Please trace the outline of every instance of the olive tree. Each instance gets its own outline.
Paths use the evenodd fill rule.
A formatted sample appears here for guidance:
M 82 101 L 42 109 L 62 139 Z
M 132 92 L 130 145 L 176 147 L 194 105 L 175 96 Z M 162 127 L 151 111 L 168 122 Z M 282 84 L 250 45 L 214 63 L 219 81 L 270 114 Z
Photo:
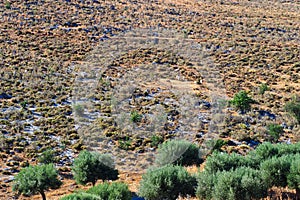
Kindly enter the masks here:
M 46 200 L 45 190 L 46 191 L 49 189 L 56 189 L 60 187 L 62 183 L 58 178 L 58 173 L 53 164 L 41 164 L 43 165 L 29 166 L 27 167 L 22 169 L 15 177 L 13 186 L 13 190 L 26 195 L 33 195 L 39 193 L 41 194 L 43 200 Z
M 80 184 L 84 185 L 90 182 L 91 182 L 94 186 L 98 179 L 105 180 L 116 180 L 118 177 L 118 172 L 115 168 L 115 166 L 113 160 L 110 155 L 106 154 L 101 154 L 97 152 L 90 152 L 86 150 L 82 151 L 81 151 L 77 158 L 74 161 L 72 169 L 75 181 Z

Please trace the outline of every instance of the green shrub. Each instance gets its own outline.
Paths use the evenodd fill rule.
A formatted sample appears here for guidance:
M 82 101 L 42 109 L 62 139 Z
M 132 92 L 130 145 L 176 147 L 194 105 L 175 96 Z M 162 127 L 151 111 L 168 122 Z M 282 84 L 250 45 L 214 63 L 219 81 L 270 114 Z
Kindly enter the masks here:
M 298 154 L 297 154 L 291 164 L 290 171 L 290 172 L 287 177 L 288 187 L 292 189 L 296 189 L 296 195 L 298 200 L 300 197 L 300 155 Z
M 197 183 L 196 196 L 200 199 L 212 199 L 213 197 L 214 187 L 216 183 L 217 179 L 216 174 L 214 173 L 209 173 L 206 171 L 202 172 L 200 172 L 197 177 Z
M 200 199 L 207 199 L 222 200 L 224 199 L 229 200 L 233 200 L 246 199 L 244 200 L 258 199 L 266 197 L 268 188 L 261 177 L 261 172 L 257 170 L 247 167 L 239 167 L 234 170 L 226 171 L 219 171 L 212 174 L 205 171 L 204 172 L 200 172 L 197 178 L 198 186 L 196 192 L 197 197 Z
M 198 147 L 194 144 L 188 141 L 184 140 L 169 140 L 171 141 L 166 141 L 160 145 L 159 146 L 156 157 L 155 162 L 158 166 L 161 166 L 169 164 L 188 165 L 199 164 L 203 161 L 202 160 L 199 155 L 199 147 Z
M 265 181 L 268 185 L 270 187 L 274 186 L 281 187 L 286 187 L 287 185 L 287 178 L 290 168 L 293 157 L 293 155 L 283 155 L 285 156 L 277 157 L 273 157 L 261 163 L 260 169 L 263 171 L 262 176 Z
M 38 160 L 40 163 L 47 164 L 53 163 L 55 162 L 55 158 L 54 151 L 52 149 L 48 149 L 42 153 L 39 157 Z
M 292 154 L 296 154 L 300 153 L 300 142 L 293 144 L 288 144 L 282 143 L 276 144 L 272 144 L 269 142 L 265 142 L 257 146 L 257 148 L 253 151 L 250 152 L 247 157 L 253 161 L 254 162 L 258 163 L 263 162 L 263 161 L 273 157 L 280 157 L 284 155 Z
M 300 154 L 300 142 L 298 142 L 294 144 L 284 144 L 286 143 L 276 144 L 276 145 L 278 148 L 278 155 L 280 156 L 288 154 Z
M 75 115 L 81 117 L 84 115 L 84 106 L 82 104 L 76 103 L 78 104 L 73 104 L 73 107 L 72 105 Z
M 218 200 L 224 200 L 222 199 L 231 200 L 238 200 L 242 199 L 246 200 L 259 199 L 263 198 L 267 196 L 268 187 L 267 186 L 262 178 L 262 174 L 260 171 L 245 167 L 241 167 L 236 169 L 237 170 L 219 172 L 215 175 L 217 180 L 213 192 L 213 199 Z
M 109 185 L 110 187 L 109 183 L 105 182 L 103 184 L 99 184 L 95 186 L 92 187 L 85 192 L 96 195 L 102 199 L 108 199 L 109 195 Z
M 118 172 L 115 168 L 113 160 L 110 155 L 105 154 L 101 154 L 97 152 L 90 152 L 86 150 L 82 150 L 79 155 L 74 161 L 72 169 L 74 177 L 77 183 L 85 185 L 86 183 L 91 182 L 94 186 L 98 179 L 105 180 L 116 180 L 118 177 Z
M 156 147 L 164 141 L 164 138 L 162 136 L 158 135 L 153 135 L 151 138 L 151 145 L 152 147 Z
M 288 102 L 285 106 L 285 110 L 289 113 L 294 117 L 295 117 L 298 123 L 300 123 L 300 101 L 296 98 L 290 102 Z
M 270 90 L 270 89 L 266 83 L 262 83 L 259 87 L 259 94 L 262 95 L 267 91 Z
M 123 183 L 117 182 L 111 183 L 111 184 L 104 182 L 106 183 L 100 184 L 98 185 L 93 187 L 86 191 L 89 193 L 96 195 L 101 199 L 110 200 L 131 200 L 131 193 L 129 190 L 127 185 Z
M 60 200 L 104 200 L 96 195 L 88 193 L 82 192 L 78 192 L 80 193 L 76 193 L 70 194 L 61 198 Z
M 138 192 L 139 196 L 143 197 L 148 200 L 164 200 L 162 199 L 175 200 L 180 195 L 184 196 L 189 195 L 195 195 L 195 188 L 197 183 L 196 178 L 192 176 L 186 171 L 184 167 L 180 166 L 166 165 L 159 168 L 155 168 L 148 170 L 146 174 L 143 175 L 140 183 L 140 187 Z
M 58 173 L 53 164 L 44 164 L 42 165 L 30 166 L 22 169 L 15 177 L 13 186 L 13 190 L 26 195 L 33 195 L 39 193 L 41 194 L 43 200 L 46 200 L 45 192 L 49 189 L 55 189 L 59 188 L 62 183 L 58 178 Z
M 132 111 L 134 112 L 131 112 L 130 117 L 130 119 L 133 123 L 137 123 L 141 121 L 142 117 L 143 116 L 136 111 Z
M 271 158 L 275 156 L 278 156 L 279 152 L 279 149 L 277 145 L 272 144 L 269 142 L 265 142 L 257 146 L 255 150 L 250 152 L 249 155 L 250 156 L 254 158 L 252 159 L 259 161 L 257 162 L 261 162 L 267 159 Z
M 211 156 L 208 157 L 205 163 L 205 171 L 212 174 L 217 172 L 218 171 L 227 171 L 238 168 L 238 167 L 247 166 L 251 165 L 252 164 L 250 159 L 246 159 L 245 157 L 240 155 L 236 153 L 232 153 L 230 154 L 218 152 L 214 152 Z
M 280 136 L 283 132 L 283 127 L 277 124 L 270 124 L 268 127 L 268 134 L 272 137 L 271 140 L 274 141 L 278 141 L 278 140 Z
M 5 4 L 5 8 L 7 9 L 11 9 L 11 3 L 7 1 Z
M 254 102 L 254 100 L 250 97 L 248 95 L 246 91 L 240 91 L 240 92 L 234 95 L 233 99 L 229 101 L 229 103 L 236 107 L 238 109 L 243 113 L 244 113 L 249 110 L 250 110 L 252 102 L 253 104 Z

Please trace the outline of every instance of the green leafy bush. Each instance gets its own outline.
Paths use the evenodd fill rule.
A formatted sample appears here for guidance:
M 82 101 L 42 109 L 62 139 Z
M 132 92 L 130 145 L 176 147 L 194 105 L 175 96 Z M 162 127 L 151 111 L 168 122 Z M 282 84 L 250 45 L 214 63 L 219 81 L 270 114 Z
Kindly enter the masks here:
M 293 117 L 295 117 L 299 124 L 300 122 L 300 101 L 296 98 L 290 102 L 288 102 L 285 106 L 285 110 L 290 113 Z
M 197 183 L 196 196 L 200 199 L 212 199 L 214 194 L 214 187 L 217 181 L 217 177 L 215 173 L 210 173 L 206 171 L 199 173 L 197 177 Z
M 290 171 L 287 178 L 288 186 L 288 187 L 292 189 L 296 189 L 296 193 L 297 199 L 300 199 L 300 155 L 298 154 L 297 154 L 291 164 Z
M 55 189 L 59 188 L 62 183 L 58 178 L 58 173 L 53 164 L 44 164 L 42 165 L 30 166 L 22 169 L 15 177 L 13 186 L 13 190 L 26 195 L 33 195 L 39 193 L 41 194 L 43 200 L 46 200 L 45 192 L 49 189 Z
M 77 193 L 73 193 L 68 195 L 61 198 L 59 199 L 62 200 L 104 200 L 96 195 L 88 193 L 83 192 L 79 192 Z
M 236 200 L 243 199 L 247 200 L 258 199 L 266 197 L 268 188 L 261 177 L 261 172 L 257 170 L 247 167 L 240 167 L 233 170 L 227 171 L 219 171 L 215 173 L 209 173 L 205 171 L 200 173 L 197 178 L 198 184 L 196 194 L 199 199 L 205 199 L 224 200 L 222 199 L 231 200 Z
M 203 161 L 202 160 L 199 155 L 199 153 L 200 149 L 194 144 L 188 141 L 184 140 L 172 140 L 164 142 L 160 145 L 157 151 L 157 155 L 155 161 L 155 163 L 159 166 L 170 164 L 187 165 L 199 164 Z
M 265 142 L 261 144 L 256 147 L 255 151 L 252 151 L 248 154 L 255 160 L 257 160 L 257 162 L 261 162 L 265 160 L 279 155 L 279 149 L 277 145 L 272 144 L 269 142 Z
M 86 183 L 91 182 L 94 186 L 98 179 L 105 180 L 116 180 L 118 177 L 118 172 L 115 168 L 115 166 L 113 160 L 109 155 L 105 154 L 101 154 L 97 152 L 90 152 L 86 150 L 82 151 L 81 151 L 79 155 L 74 161 L 72 169 L 74 177 L 77 183 L 85 185 Z
M 236 107 L 238 109 L 243 113 L 249 110 L 250 110 L 252 102 L 253 104 L 254 102 L 254 100 L 250 97 L 248 95 L 246 91 L 240 91 L 240 92 L 234 95 L 233 99 L 229 101 L 229 103 Z
M 287 185 L 287 177 L 289 173 L 291 164 L 293 157 L 293 155 L 283 155 L 285 156 L 277 157 L 273 157 L 261 163 L 260 169 L 263 171 L 262 176 L 265 181 L 268 185 L 270 187 L 275 186 L 282 187 L 286 187 Z
M 268 134 L 272 137 L 271 140 L 273 141 L 277 141 L 282 133 L 283 133 L 283 127 L 277 124 L 270 124 L 268 127 Z
M 132 111 L 134 112 L 131 112 L 130 117 L 130 119 L 133 123 L 137 123 L 141 121 L 142 117 L 143 116 L 136 111 Z
M 275 157 L 280 157 L 284 155 L 292 154 L 296 154 L 300 153 L 300 142 L 293 144 L 277 143 L 279 144 L 272 144 L 269 142 L 265 142 L 257 146 L 257 148 L 253 151 L 250 152 L 247 157 L 257 164 L 259 164 L 264 161 L 270 158 Z
M 39 157 L 38 160 L 40 163 L 47 164 L 53 163 L 55 162 L 55 158 L 54 151 L 52 149 L 48 149 L 42 153 Z
M 211 156 L 208 157 L 205 163 L 205 171 L 212 174 L 217 172 L 218 171 L 227 171 L 238 168 L 239 167 L 252 165 L 251 161 L 250 159 L 246 159 L 245 157 L 240 155 L 236 153 L 227 154 L 227 153 L 218 152 L 214 152 Z
M 87 190 L 87 193 L 90 193 L 96 195 L 101 199 L 110 200 L 131 200 L 131 193 L 129 190 L 127 185 L 123 183 L 117 182 L 112 183 L 110 184 L 105 182 L 105 183 L 97 185 Z
M 180 195 L 184 196 L 189 195 L 195 195 L 195 188 L 197 183 L 196 178 L 192 176 L 187 172 L 185 168 L 181 166 L 166 165 L 159 168 L 155 168 L 148 170 L 146 174 L 143 175 L 140 183 L 140 187 L 138 192 L 139 196 L 143 197 L 148 200 L 164 200 L 162 199 L 175 200 Z
M 266 197 L 267 195 L 268 188 L 261 176 L 262 175 L 260 171 L 245 167 L 241 167 L 236 169 L 237 170 L 218 172 L 216 175 L 217 179 L 216 183 L 214 187 L 213 195 L 213 199 L 218 200 L 224 200 L 222 199 L 231 200 L 238 200 L 242 199 L 246 200 L 259 199 Z
M 259 94 L 262 95 L 267 91 L 270 90 L 270 89 L 266 83 L 262 83 L 259 87 Z

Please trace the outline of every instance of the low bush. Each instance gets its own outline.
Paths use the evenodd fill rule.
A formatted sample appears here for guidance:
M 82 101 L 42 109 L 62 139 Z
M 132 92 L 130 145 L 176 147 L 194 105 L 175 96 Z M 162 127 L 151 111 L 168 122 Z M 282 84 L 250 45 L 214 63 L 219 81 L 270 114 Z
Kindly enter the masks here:
M 206 199 L 208 200 L 213 198 L 214 191 L 214 187 L 217 181 L 216 174 L 214 173 L 209 173 L 206 171 L 199 173 L 197 177 L 197 183 L 196 196 L 200 199 Z
M 202 172 L 197 176 L 198 186 L 196 192 L 197 197 L 200 199 L 205 199 L 224 200 L 222 199 L 231 200 L 236 200 L 243 199 L 247 200 L 258 199 L 266 197 L 267 195 L 268 188 L 261 177 L 261 172 L 257 170 L 247 167 L 240 167 L 233 170 L 227 171 L 219 171 L 213 174 L 206 172 Z
M 265 142 L 257 146 L 257 148 L 253 151 L 250 152 L 247 157 L 258 164 L 268 159 L 275 157 L 280 157 L 284 155 L 292 154 L 296 154 L 300 153 L 300 142 L 293 144 L 277 143 L 279 144 L 272 144 L 269 142 Z
M 283 127 L 277 124 L 270 124 L 268 127 L 268 133 L 271 137 L 270 141 L 271 140 L 272 141 L 276 141 L 274 142 L 278 141 L 278 140 L 280 136 L 283 132 Z
M 300 199 L 300 158 L 299 154 L 297 155 L 296 155 L 294 160 L 292 161 L 290 169 L 290 173 L 289 173 L 287 178 L 288 186 L 288 187 L 292 189 L 296 189 L 296 195 L 297 199 Z
M 100 184 L 91 188 L 88 191 L 87 189 L 87 193 L 93 194 L 99 197 L 101 198 L 99 199 L 112 200 L 131 200 L 131 193 L 129 190 L 127 185 L 123 183 L 117 182 L 110 183 L 112 184 L 106 183 Z
M 104 200 L 96 195 L 88 193 L 83 192 L 79 192 L 77 193 L 73 193 L 65 196 L 59 199 L 62 200 Z
M 280 187 L 286 187 L 287 185 L 287 177 L 289 173 L 291 165 L 291 163 L 293 159 L 293 155 L 284 155 L 280 157 L 273 157 L 264 161 L 265 162 L 261 163 L 260 170 L 262 170 L 263 171 L 262 176 L 265 181 L 269 187 L 275 186 Z
M 246 200 L 259 199 L 266 197 L 267 195 L 268 188 L 261 176 L 262 175 L 260 171 L 245 167 L 242 167 L 235 170 L 226 172 L 219 172 L 216 174 L 217 180 L 215 187 L 214 185 L 213 199 L 218 200 L 224 200 L 222 199 L 231 200 L 237 200 L 242 199 Z
M 285 110 L 292 115 L 296 119 L 299 124 L 300 122 L 300 102 L 299 98 L 296 98 L 286 104 L 285 106 Z
M 188 165 L 199 164 L 203 161 L 202 160 L 199 155 L 199 151 L 200 151 L 199 147 L 192 143 L 188 141 L 184 140 L 172 140 L 164 142 L 160 145 L 157 151 L 157 155 L 155 161 L 155 163 L 159 166 L 163 166 L 169 164 L 174 164 L 187 166 Z
M 54 163 L 56 159 L 55 160 L 55 155 L 53 150 L 52 149 L 48 149 L 43 152 L 42 153 L 39 157 L 38 160 L 40 163 L 47 164 Z
M 240 91 L 240 92 L 234 95 L 233 99 L 229 101 L 230 104 L 234 106 L 238 109 L 243 113 L 250 110 L 251 106 L 255 101 L 250 97 L 248 95 L 246 91 Z
M 215 152 L 208 157 L 205 163 L 205 171 L 212 174 L 212 173 L 216 173 L 218 171 L 227 171 L 238 168 L 238 167 L 247 166 L 251 166 L 252 164 L 250 159 L 246 159 L 245 157 L 240 155 L 236 153 L 226 154 L 228 153 L 217 152 Z
M 179 195 L 184 196 L 190 195 L 195 196 L 195 190 L 197 183 L 196 178 L 192 176 L 188 173 L 184 167 L 180 166 L 168 165 L 159 168 L 155 168 L 148 170 L 146 174 L 143 175 L 140 184 L 138 195 L 148 200 L 162 200 L 166 199 L 171 200 L 176 200 Z

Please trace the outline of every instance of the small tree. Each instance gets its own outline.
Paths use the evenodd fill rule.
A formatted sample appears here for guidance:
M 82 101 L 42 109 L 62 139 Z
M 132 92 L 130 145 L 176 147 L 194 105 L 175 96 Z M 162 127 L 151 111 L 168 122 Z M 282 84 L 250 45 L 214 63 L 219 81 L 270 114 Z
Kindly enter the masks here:
M 290 173 L 289 173 L 287 178 L 288 180 L 288 184 L 289 188 L 294 189 L 296 189 L 296 195 L 297 199 L 300 199 L 300 155 L 298 154 L 296 154 L 295 159 L 292 161 L 290 169 Z
M 138 192 L 139 196 L 143 197 L 148 200 L 161 200 L 165 199 L 172 200 L 176 200 L 179 195 L 185 196 L 188 195 L 195 195 L 195 190 L 197 183 L 196 178 L 192 176 L 186 171 L 184 167 L 180 166 L 166 165 L 159 168 L 150 169 L 147 173 L 143 175 L 140 183 L 140 187 Z
M 233 99 L 228 102 L 233 105 L 243 113 L 244 113 L 249 110 L 250 110 L 251 106 L 251 104 L 255 102 L 251 97 L 249 97 L 246 91 L 240 91 L 240 92 L 234 95 Z
M 19 173 L 15 178 L 13 188 L 14 191 L 17 191 L 26 195 L 33 195 L 37 193 L 41 194 L 43 200 L 46 200 L 45 190 L 46 191 L 49 189 L 55 189 L 59 188 L 62 183 L 57 177 L 58 173 L 53 164 L 42 164 L 44 165 L 30 166 L 22 169 Z
M 118 172 L 115 168 L 113 160 L 109 155 L 105 154 L 101 154 L 97 152 L 90 152 L 86 150 L 82 150 L 79 155 L 74 161 L 72 169 L 74 177 L 77 183 L 85 185 L 86 183 L 91 182 L 94 186 L 97 180 L 101 179 L 102 180 L 116 180 L 118 177 Z

